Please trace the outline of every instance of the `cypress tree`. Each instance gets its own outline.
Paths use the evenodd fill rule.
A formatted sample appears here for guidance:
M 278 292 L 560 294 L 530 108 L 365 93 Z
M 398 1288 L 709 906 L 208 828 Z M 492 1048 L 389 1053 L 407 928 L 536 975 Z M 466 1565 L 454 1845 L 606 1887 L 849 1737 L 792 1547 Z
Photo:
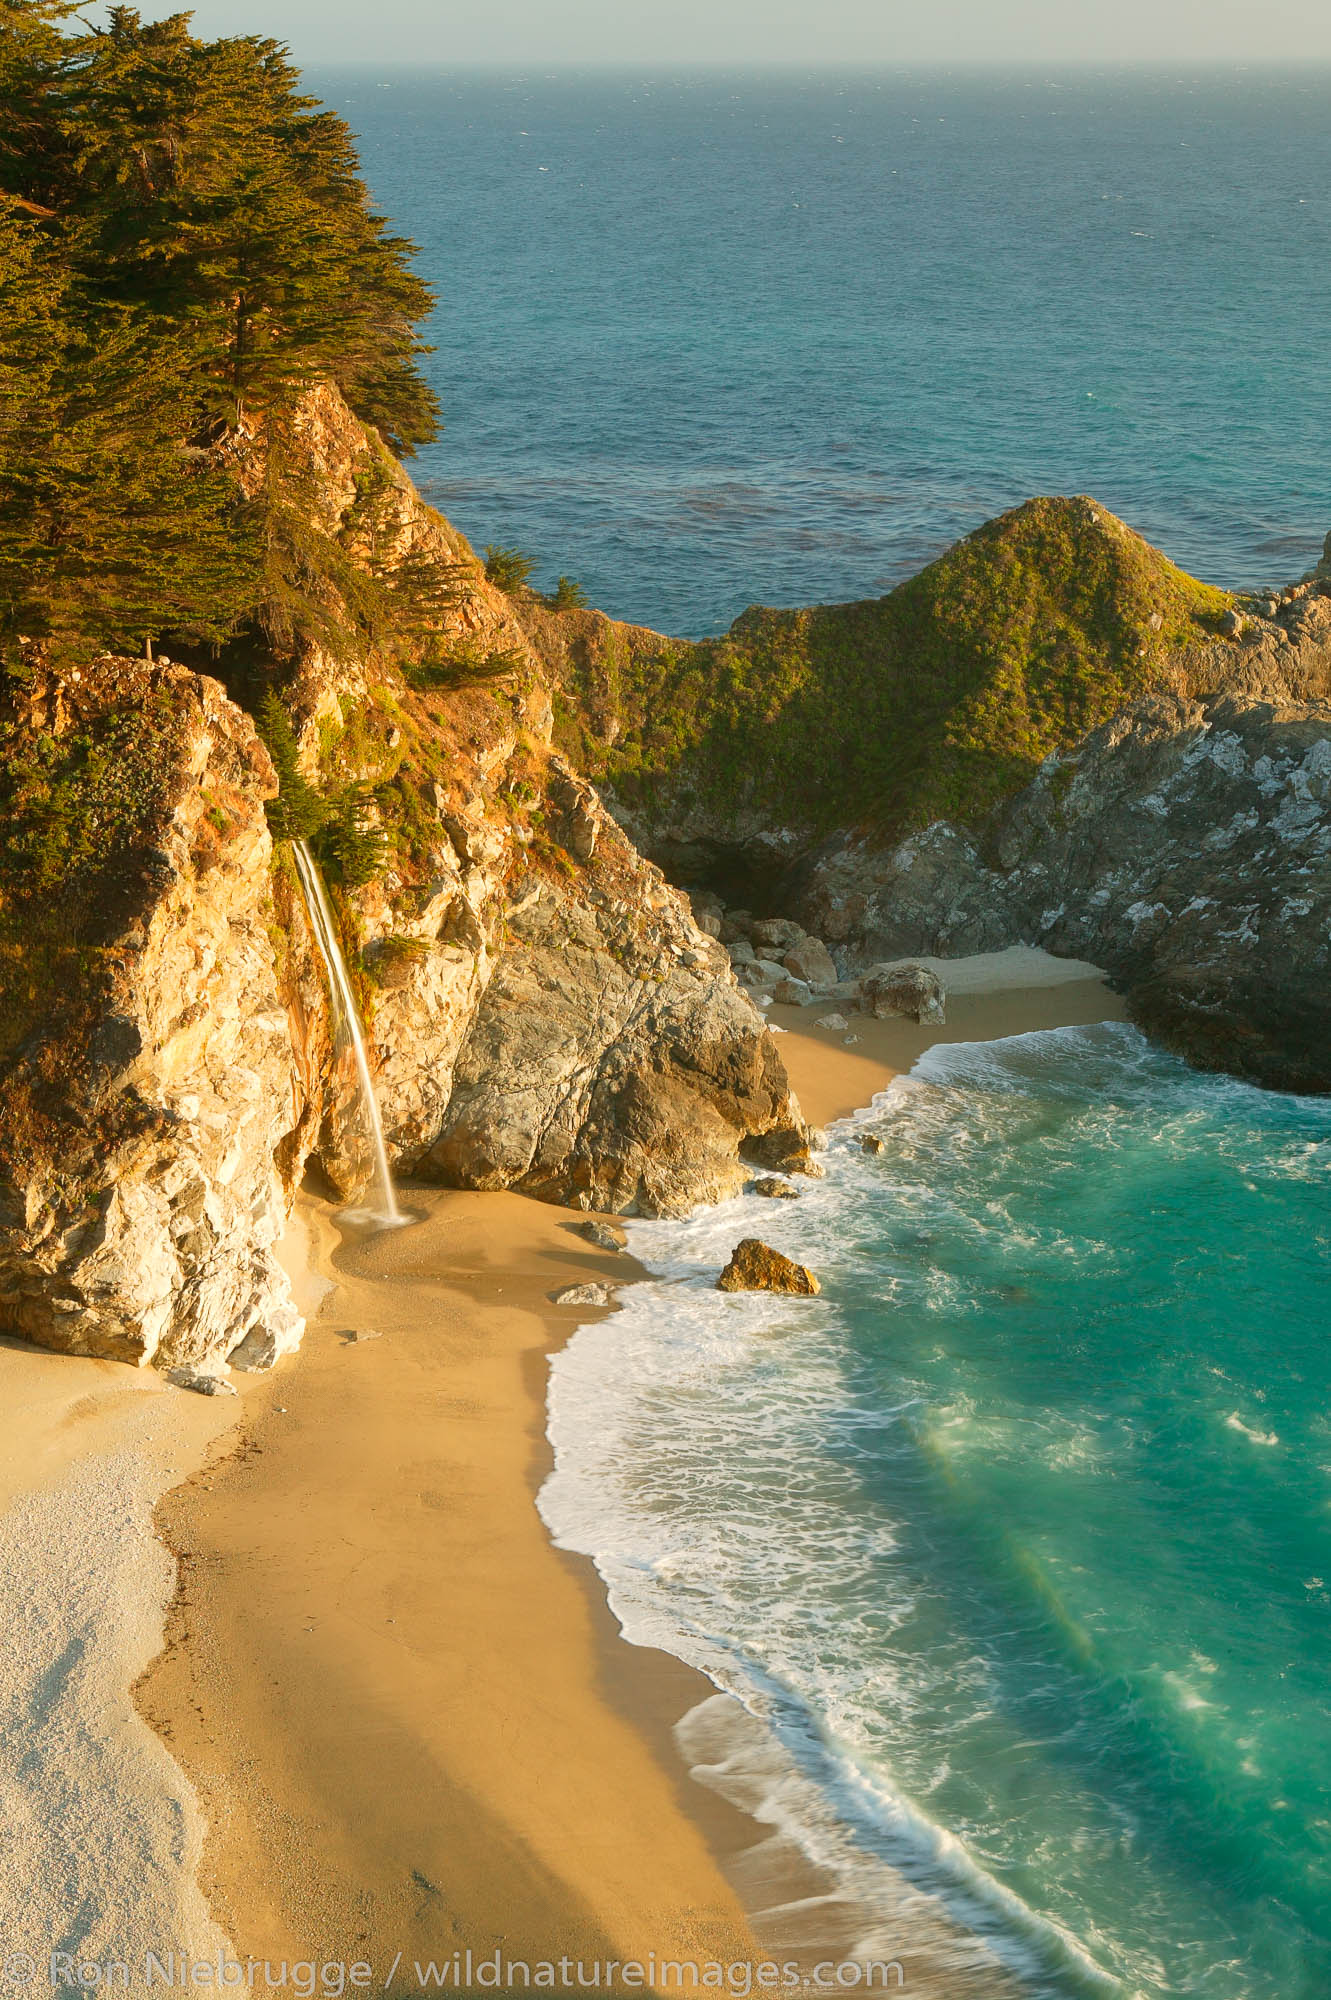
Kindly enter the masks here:
M 354 410 L 401 452 L 433 435 L 437 407 L 419 372 L 416 326 L 431 296 L 409 267 L 410 248 L 371 210 L 345 123 L 300 92 L 298 75 L 277 42 L 254 36 L 199 42 L 183 14 L 146 25 L 131 7 L 113 7 L 106 27 L 61 31 L 75 9 L 63 0 L 0 0 L 0 638 L 20 633 L 118 647 L 172 635 L 216 645 L 248 626 L 287 650 L 303 635 L 330 639 L 340 624 L 372 637 L 398 617 L 414 627 L 447 601 L 450 576 L 384 578 L 315 531 L 283 448 L 294 397 L 313 380 L 335 381 Z M 245 496 L 227 470 L 230 432 L 261 430 L 264 482 Z

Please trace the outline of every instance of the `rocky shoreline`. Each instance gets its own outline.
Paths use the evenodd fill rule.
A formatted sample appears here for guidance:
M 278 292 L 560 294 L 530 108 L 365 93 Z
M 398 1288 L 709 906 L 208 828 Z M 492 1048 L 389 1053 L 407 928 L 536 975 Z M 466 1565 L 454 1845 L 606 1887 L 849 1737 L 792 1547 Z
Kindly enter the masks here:
M 923 959 L 1034 946 L 1106 967 L 1140 1024 L 1194 1061 L 1285 1090 L 1331 1089 L 1331 563 L 1289 590 L 1146 664 L 1160 684 L 1054 750 L 978 820 L 936 818 L 896 839 L 868 821 L 823 834 L 756 819 L 747 784 L 726 816 L 699 810 L 658 781 L 649 811 L 600 792 L 556 746 L 590 642 L 644 660 L 655 636 L 501 591 L 331 386 L 308 390 L 292 427 L 315 532 L 383 574 L 422 564 L 460 577 L 423 668 L 370 647 L 306 645 L 290 672 L 241 662 L 230 691 L 198 661 L 68 660 L 37 646 L 5 681 L 2 761 L 17 802 L 20 856 L 50 836 L 52 787 L 64 784 L 83 844 L 77 914 L 31 896 L 32 933 L 9 951 L 0 1092 L 0 1324 L 45 1347 L 161 1367 L 268 1366 L 300 1338 L 301 1320 L 272 1249 L 306 1172 L 345 1200 L 365 1186 L 370 1166 L 355 1075 L 333 1035 L 323 971 L 282 835 L 291 789 L 337 786 L 352 843 L 373 859 L 333 892 L 395 1170 L 446 1187 L 514 1190 L 604 1213 L 675 1215 L 734 1194 L 754 1171 L 816 1172 L 810 1135 L 763 1017 L 766 1007 L 837 1000 L 847 1013 L 939 1020 L 946 998 Z M 1176 620 L 1217 618 L 1208 596 L 1088 503 L 1041 503 L 1040 533 L 1062 521 L 1131 570 L 1140 621 L 1157 579 Z M 279 691 L 287 749 L 262 739 L 236 695 Z M 718 891 L 716 856 L 747 844 L 751 909 Z M 1005 560 L 1007 521 L 976 536 L 967 563 Z M 264 446 L 258 435 L 236 445 L 241 483 Z

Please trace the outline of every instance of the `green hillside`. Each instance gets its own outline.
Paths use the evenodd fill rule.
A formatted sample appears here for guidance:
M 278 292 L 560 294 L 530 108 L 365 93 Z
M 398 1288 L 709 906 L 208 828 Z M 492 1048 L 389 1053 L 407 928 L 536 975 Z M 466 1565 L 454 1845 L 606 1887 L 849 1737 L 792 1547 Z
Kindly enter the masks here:
M 815 830 L 867 819 L 895 832 L 942 815 L 971 821 L 1027 780 L 1050 749 L 1070 743 L 1124 702 L 1178 672 L 1180 658 L 1217 635 L 1232 598 L 1189 577 L 1096 502 L 1082 498 L 1038 498 L 988 524 L 881 600 L 789 611 L 752 608 L 722 638 L 697 644 L 621 642 L 609 627 L 598 645 L 571 648 L 563 736 L 589 772 L 641 807 L 692 799 L 723 811 L 751 805 Z

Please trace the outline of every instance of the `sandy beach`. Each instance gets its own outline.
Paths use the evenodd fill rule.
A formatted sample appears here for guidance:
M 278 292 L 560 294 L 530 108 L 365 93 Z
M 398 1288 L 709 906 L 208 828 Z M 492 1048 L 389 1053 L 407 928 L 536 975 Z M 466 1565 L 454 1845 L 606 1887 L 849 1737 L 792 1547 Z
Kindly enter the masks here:
M 30 1925 L 42 1938 L 68 1935 L 74 1883 L 104 1909 L 95 1956 L 112 1949 L 123 1876 L 138 1898 L 120 1928 L 265 1962 L 365 1963 L 380 1989 L 396 1960 L 411 1991 L 431 1961 L 452 1990 L 510 1990 L 492 1960 L 599 1965 L 602 1991 L 662 1990 L 662 1960 L 749 1966 L 827 1945 L 837 1928 L 827 1884 L 714 1789 L 693 1781 L 674 1731 L 715 1692 L 679 1661 L 622 1642 L 590 1563 L 552 1548 L 532 1502 L 551 1461 L 544 1431 L 547 1357 L 588 1314 L 551 1305 L 548 1294 L 574 1281 L 630 1281 L 640 1267 L 581 1239 L 577 1216 L 515 1196 L 405 1190 L 413 1228 L 357 1237 L 310 1200 L 289 1243 L 310 1322 L 302 1351 L 269 1377 L 236 1378 L 242 1398 L 204 1401 L 109 1364 L 74 1362 L 6 1345 L 9 1490 L 1 1530 L 19 1537 L 42 1506 L 81 1507 L 84 1572 L 106 1560 L 89 1526 L 109 1511 L 121 1525 L 126 1586 L 101 1646 L 99 1700 L 115 1718 L 108 1744 L 129 1762 L 88 1765 L 111 1822 L 122 1794 L 140 1801 L 139 1872 L 124 1841 L 86 1857 L 76 1845 Z M 846 1032 L 819 1027 L 833 1007 L 771 1010 L 787 1065 L 809 1117 L 824 1124 L 864 1104 L 928 1045 L 1119 1016 L 1121 1009 L 1093 969 L 1006 954 L 953 966 L 946 1028 L 853 1017 Z M 12 1808 L 6 1895 L 14 1899 L 62 1840 L 59 1775 Z M 980 1991 L 947 1979 L 945 1941 L 906 1961 L 914 1992 Z M 135 1498 L 105 1497 L 127 1450 L 137 1454 Z M 32 1564 L 7 1576 L 17 1619 L 37 1583 Z M 162 1652 L 151 1666 L 173 1572 L 163 1542 L 180 1565 Z M 146 1531 L 150 1496 L 171 1487 L 155 1514 L 160 1544 Z M 14 1416 L 14 1383 L 35 1421 Z M 31 1699 L 25 1725 L 40 1734 L 42 1715 Z
M 210 1447 L 236 1422 L 237 1401 L 184 1394 L 151 1371 L 41 1352 L 14 1340 L 0 1338 L 0 1628 L 6 1636 L 0 1682 L 0 1821 L 0 1942 L 21 1961 L 14 1985 L 46 1984 L 51 1954 L 140 1965 L 146 1952 L 166 1948 L 207 1958 L 225 1944 L 196 1883 L 204 1829 L 197 1801 L 184 1773 L 132 1704 L 131 1687 L 157 1653 L 176 1580 L 174 1564 L 154 1532 L 153 1507 L 163 1491 L 201 1466 Z
M 766 1016 L 772 1025 L 785 1031 L 780 1043 L 782 1056 L 804 1112 L 813 1123 L 825 1126 L 867 1105 L 895 1074 L 908 1071 L 927 1049 L 939 1042 L 984 1041 L 1044 1028 L 1080 1025 L 1124 1017 L 1123 1005 L 1098 969 L 1081 961 L 1057 959 L 1037 948 L 1017 946 L 1001 952 L 947 961 L 927 957 L 918 961 L 940 973 L 948 993 L 945 1025 L 921 1024 L 899 1018 L 882 1020 L 847 1012 L 841 1003 L 829 1001 L 805 1008 L 773 1006 Z M 821 1024 L 831 1015 L 846 1016 L 846 1030 L 829 1030 Z

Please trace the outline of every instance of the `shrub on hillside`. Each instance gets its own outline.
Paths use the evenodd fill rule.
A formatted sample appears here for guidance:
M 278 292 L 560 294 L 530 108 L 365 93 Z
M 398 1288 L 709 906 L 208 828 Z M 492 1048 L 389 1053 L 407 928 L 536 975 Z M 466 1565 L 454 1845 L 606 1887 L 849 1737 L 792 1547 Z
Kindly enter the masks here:
M 510 595 L 519 594 L 529 589 L 531 576 L 534 565 L 533 560 L 515 548 L 491 544 L 484 549 L 484 567 L 487 580 L 497 588 Z

